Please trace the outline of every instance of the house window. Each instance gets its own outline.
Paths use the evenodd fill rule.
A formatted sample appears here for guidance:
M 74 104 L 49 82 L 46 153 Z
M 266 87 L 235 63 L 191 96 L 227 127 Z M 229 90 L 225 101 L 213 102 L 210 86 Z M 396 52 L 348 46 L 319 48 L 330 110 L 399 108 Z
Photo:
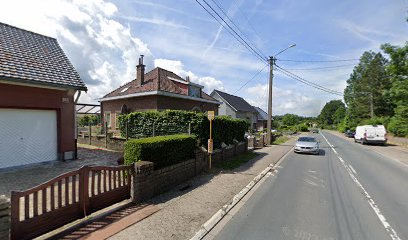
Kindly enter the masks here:
M 119 127 L 119 120 L 120 112 L 116 112 L 115 115 L 115 128 L 118 129 Z
M 190 85 L 189 88 L 189 96 L 200 98 L 201 96 L 201 88 L 193 86 Z
M 107 127 L 110 128 L 111 126 L 111 113 L 110 112 L 106 112 L 105 115 L 105 122 L 107 123 Z

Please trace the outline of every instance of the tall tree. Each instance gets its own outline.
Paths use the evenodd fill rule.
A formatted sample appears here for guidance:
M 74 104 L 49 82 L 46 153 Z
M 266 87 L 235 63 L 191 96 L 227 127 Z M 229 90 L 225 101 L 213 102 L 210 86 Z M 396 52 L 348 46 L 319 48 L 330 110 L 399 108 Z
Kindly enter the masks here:
M 345 116 L 346 109 L 344 103 L 340 100 L 333 100 L 331 101 L 326 103 L 318 117 L 318 119 L 321 124 L 328 125 L 337 124 L 341 122 Z
M 344 99 L 349 110 L 348 112 L 350 120 L 356 124 L 357 124 L 363 120 L 371 117 L 371 103 L 373 106 L 374 116 L 392 116 L 394 106 L 390 96 L 387 91 L 391 86 L 391 81 L 386 72 L 387 61 L 382 54 L 370 51 L 368 52 L 364 52 L 360 59 L 359 64 L 354 69 L 347 82 L 347 86 L 344 92 Z
M 387 93 L 395 106 L 394 111 L 395 113 L 390 122 L 388 127 L 390 131 L 399 136 L 408 136 L 408 42 L 406 41 L 405 46 L 401 47 L 393 46 L 389 44 L 385 44 L 381 47 L 384 52 L 390 56 L 390 63 L 387 68 L 387 72 L 390 77 L 391 81 L 391 87 Z

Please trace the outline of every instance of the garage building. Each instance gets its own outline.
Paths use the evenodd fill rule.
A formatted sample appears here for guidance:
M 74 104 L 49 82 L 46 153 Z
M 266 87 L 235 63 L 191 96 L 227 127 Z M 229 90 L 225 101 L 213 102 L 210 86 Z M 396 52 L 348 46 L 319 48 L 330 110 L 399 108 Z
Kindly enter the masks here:
M 75 102 L 81 91 L 86 91 L 87 88 L 55 39 L 8 25 L 0 22 L 0 169 L 49 161 L 73 159 L 75 147 Z

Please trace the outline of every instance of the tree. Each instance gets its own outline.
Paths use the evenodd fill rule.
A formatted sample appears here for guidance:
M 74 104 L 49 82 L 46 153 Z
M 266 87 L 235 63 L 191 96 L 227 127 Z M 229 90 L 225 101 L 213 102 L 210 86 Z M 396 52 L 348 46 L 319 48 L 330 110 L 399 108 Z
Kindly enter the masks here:
M 349 111 L 347 112 L 352 123 L 357 124 L 364 119 L 372 118 L 371 117 L 370 105 L 373 104 L 374 115 L 379 117 L 386 116 L 392 116 L 394 111 L 394 105 L 388 91 L 391 87 L 391 79 L 387 76 L 386 67 L 388 62 L 381 53 L 377 53 L 371 51 L 367 52 L 364 52 L 360 59 L 359 64 L 354 69 L 347 82 L 347 86 L 344 92 L 344 100 L 348 107 Z
M 333 100 L 327 103 L 326 103 L 318 117 L 319 122 L 324 125 L 331 125 L 340 123 L 343 119 L 345 115 L 346 109 L 344 103 L 340 100 Z
M 298 124 L 299 124 L 300 121 L 299 116 L 298 116 L 294 114 L 286 114 L 282 117 L 282 121 L 283 125 L 290 126 L 294 126 Z
M 389 123 L 388 128 L 392 133 L 398 136 L 408 136 L 408 42 L 406 42 L 405 46 L 401 47 L 393 46 L 389 44 L 385 44 L 380 47 L 384 52 L 390 56 L 390 64 L 386 67 L 387 72 L 390 77 L 391 81 L 391 87 L 387 93 L 390 97 L 394 106 L 394 115 L 391 119 Z

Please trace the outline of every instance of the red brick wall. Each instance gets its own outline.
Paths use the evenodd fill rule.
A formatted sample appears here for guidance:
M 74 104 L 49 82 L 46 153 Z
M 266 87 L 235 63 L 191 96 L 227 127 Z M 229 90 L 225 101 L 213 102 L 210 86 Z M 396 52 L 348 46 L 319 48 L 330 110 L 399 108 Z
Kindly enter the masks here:
M 103 122 L 105 122 L 105 112 L 110 111 L 111 113 L 111 128 L 115 128 L 115 112 L 120 112 L 123 104 L 125 104 L 130 112 L 139 111 L 157 110 L 157 101 L 156 96 L 142 96 L 144 97 L 131 98 L 108 101 L 105 101 L 101 102 L 102 123 Z
M 120 112 L 123 104 L 126 104 L 130 112 L 140 111 L 155 110 L 164 110 L 168 109 L 179 110 L 184 110 L 191 111 L 194 107 L 198 107 L 204 111 L 215 111 L 216 115 L 218 114 L 218 105 L 210 103 L 170 97 L 162 96 L 146 96 L 142 97 L 138 97 L 101 102 L 101 110 L 103 118 L 103 122 L 105 122 L 104 115 L 105 117 L 105 112 L 110 111 L 111 113 L 111 128 L 115 127 L 115 112 Z
M 32 109 L 57 110 L 58 142 L 58 150 L 61 154 L 63 152 L 74 151 L 75 147 L 75 142 L 74 111 L 75 111 L 73 95 L 71 95 L 66 91 L 41 88 L 23 86 L 4 84 L 0 83 L 0 108 L 11 108 Z M 61 98 L 68 98 L 70 103 L 63 103 Z
M 168 97 L 164 96 L 157 96 L 157 100 L 158 110 L 172 109 L 181 110 L 192 111 L 194 107 L 198 107 L 203 111 L 215 111 L 216 115 L 218 114 L 218 105 L 216 104 L 208 103 L 204 102 L 185 99 Z

